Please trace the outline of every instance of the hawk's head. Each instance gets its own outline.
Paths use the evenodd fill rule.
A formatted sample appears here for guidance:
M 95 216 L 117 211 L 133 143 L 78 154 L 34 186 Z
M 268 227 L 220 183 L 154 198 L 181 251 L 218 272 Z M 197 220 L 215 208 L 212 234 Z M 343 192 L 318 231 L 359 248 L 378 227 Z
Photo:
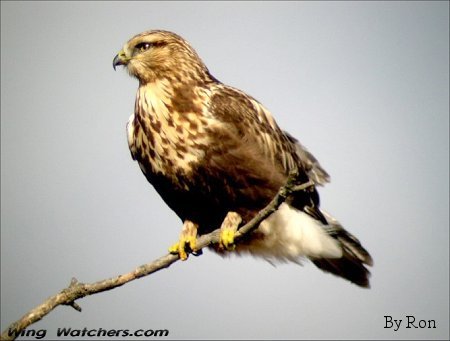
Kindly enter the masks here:
M 153 30 L 141 33 L 130 39 L 116 56 L 113 61 L 114 68 L 118 65 L 122 65 L 126 66 L 130 75 L 138 78 L 141 83 L 147 83 L 162 78 L 167 78 L 172 81 L 179 81 L 189 79 L 199 79 L 203 81 L 212 79 L 206 67 L 193 48 L 181 37 L 171 32 L 159 30 Z

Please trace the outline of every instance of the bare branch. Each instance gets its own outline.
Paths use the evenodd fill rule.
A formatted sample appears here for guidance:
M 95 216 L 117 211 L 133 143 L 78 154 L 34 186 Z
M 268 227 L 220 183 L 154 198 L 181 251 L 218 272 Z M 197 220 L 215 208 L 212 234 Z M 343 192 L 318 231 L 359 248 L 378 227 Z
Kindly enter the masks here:
M 6 328 L 1 335 L 1 340 L 14 340 L 24 330 L 32 324 L 40 320 L 59 305 L 67 305 L 72 307 L 78 311 L 82 309 L 75 301 L 86 296 L 113 289 L 134 280 L 151 274 L 160 270 L 168 267 L 179 259 L 179 255 L 168 254 L 151 262 L 140 266 L 128 273 L 122 274 L 118 276 L 92 283 L 82 283 L 72 277 L 70 285 L 55 295 L 50 297 L 41 304 L 28 312 L 23 317 Z M 237 231 L 235 238 L 238 239 L 257 228 L 262 221 L 275 211 L 286 199 L 291 193 L 304 190 L 315 185 L 312 181 L 302 184 L 298 184 L 298 172 L 292 172 L 289 176 L 286 185 L 282 187 L 272 201 L 251 220 Z M 208 234 L 200 236 L 197 241 L 197 249 L 200 250 L 209 245 L 219 243 L 220 229 L 217 229 Z

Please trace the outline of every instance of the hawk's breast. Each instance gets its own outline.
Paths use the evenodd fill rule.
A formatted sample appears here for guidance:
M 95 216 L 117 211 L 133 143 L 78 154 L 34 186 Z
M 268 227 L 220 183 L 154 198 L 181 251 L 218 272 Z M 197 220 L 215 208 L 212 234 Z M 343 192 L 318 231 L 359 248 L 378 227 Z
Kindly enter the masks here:
M 209 115 L 207 105 L 209 97 L 205 91 L 195 91 L 195 88 L 177 88 L 172 86 L 168 80 L 162 79 L 142 86 L 138 89 L 135 106 L 135 114 L 130 117 L 127 126 L 128 143 L 133 158 L 138 161 L 142 170 L 147 176 L 160 173 L 168 177 L 176 177 L 182 174 L 191 174 L 194 165 L 200 162 L 204 156 L 210 141 L 208 133 L 217 122 Z

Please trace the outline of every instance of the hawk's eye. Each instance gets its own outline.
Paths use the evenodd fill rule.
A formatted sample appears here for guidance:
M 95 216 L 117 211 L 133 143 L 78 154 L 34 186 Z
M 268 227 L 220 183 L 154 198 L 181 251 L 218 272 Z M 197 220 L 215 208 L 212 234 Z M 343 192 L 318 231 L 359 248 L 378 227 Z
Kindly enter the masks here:
M 152 45 L 151 43 L 147 42 L 143 42 L 138 44 L 135 46 L 135 51 L 138 52 L 143 52 L 149 49 Z

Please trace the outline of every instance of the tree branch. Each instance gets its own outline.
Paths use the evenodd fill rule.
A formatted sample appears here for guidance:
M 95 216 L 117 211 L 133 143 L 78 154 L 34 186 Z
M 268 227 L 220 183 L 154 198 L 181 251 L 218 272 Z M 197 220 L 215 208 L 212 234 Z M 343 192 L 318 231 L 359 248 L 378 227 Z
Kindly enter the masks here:
M 55 295 L 51 296 L 41 304 L 28 312 L 20 319 L 8 326 L 1 335 L 1 340 L 14 340 L 24 330 L 32 324 L 40 320 L 59 305 L 68 305 L 81 312 L 81 308 L 75 301 L 80 298 L 116 288 L 136 279 L 149 275 L 162 269 L 168 268 L 172 264 L 179 260 L 179 255 L 168 254 L 151 262 L 140 266 L 130 272 L 107 279 L 92 283 L 80 283 L 77 279 L 72 278 L 70 285 Z M 251 220 L 240 228 L 235 235 L 236 240 L 256 229 L 263 220 L 278 209 L 282 202 L 284 202 L 289 195 L 297 191 L 302 191 L 314 185 L 311 180 L 306 183 L 299 184 L 298 179 L 298 171 L 293 171 L 289 176 L 287 182 L 278 192 L 269 204 L 263 209 Z M 209 245 L 219 243 L 220 229 L 217 229 L 208 234 L 200 236 L 197 240 L 197 249 L 200 250 Z

